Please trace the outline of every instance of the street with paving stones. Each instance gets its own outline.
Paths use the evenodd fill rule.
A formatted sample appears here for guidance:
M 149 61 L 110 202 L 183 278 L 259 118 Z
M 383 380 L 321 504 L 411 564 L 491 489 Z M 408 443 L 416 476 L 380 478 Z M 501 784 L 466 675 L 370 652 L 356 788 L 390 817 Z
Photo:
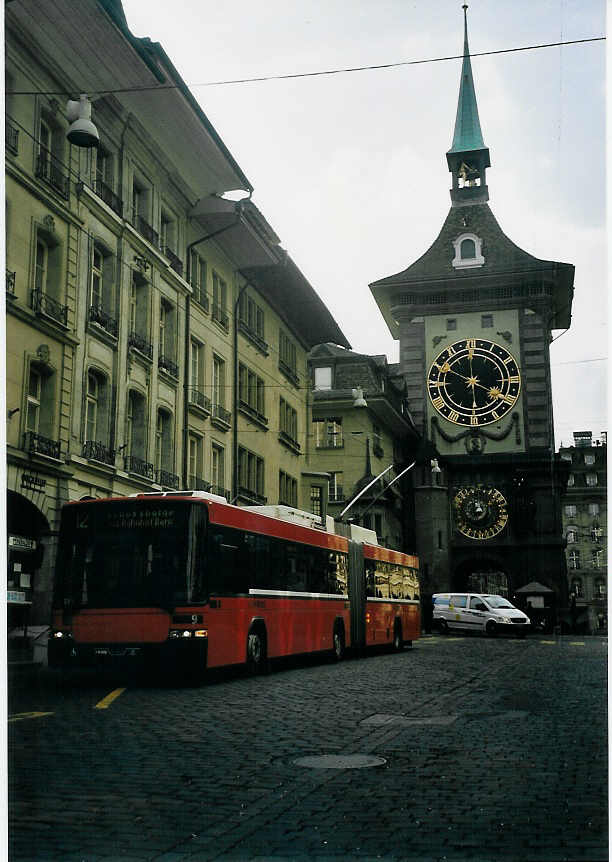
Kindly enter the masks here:
M 524 639 L 425 636 L 400 653 L 382 653 L 335 663 L 324 659 L 286 662 L 264 677 L 221 672 L 199 688 L 104 673 L 43 671 L 9 680 L 9 839 L 11 860 L 83 860 L 87 862 L 205 860 L 464 860 L 546 862 L 607 860 L 607 639 L 560 637 Z

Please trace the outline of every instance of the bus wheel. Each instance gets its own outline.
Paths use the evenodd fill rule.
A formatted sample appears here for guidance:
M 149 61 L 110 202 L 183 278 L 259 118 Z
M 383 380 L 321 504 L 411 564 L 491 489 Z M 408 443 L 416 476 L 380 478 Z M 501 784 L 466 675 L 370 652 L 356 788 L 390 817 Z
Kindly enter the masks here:
M 247 667 L 252 674 L 257 674 L 264 673 L 267 667 L 266 648 L 265 638 L 260 630 L 255 629 L 250 632 L 247 639 Z
M 334 628 L 333 637 L 333 655 L 335 660 L 339 661 L 344 658 L 345 650 L 345 640 L 344 631 L 341 625 L 336 624 Z
M 393 646 L 393 651 L 398 652 L 402 650 L 404 645 L 402 634 L 402 628 L 400 622 L 396 622 L 394 627 Z

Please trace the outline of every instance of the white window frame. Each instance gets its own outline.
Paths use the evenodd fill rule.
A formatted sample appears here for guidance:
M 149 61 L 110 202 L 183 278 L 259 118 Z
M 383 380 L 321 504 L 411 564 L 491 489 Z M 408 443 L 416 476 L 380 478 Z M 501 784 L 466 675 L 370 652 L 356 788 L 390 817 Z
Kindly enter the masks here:
M 451 265 L 456 269 L 480 267 L 484 265 L 485 259 L 482 253 L 482 239 L 475 234 L 470 232 L 460 234 L 453 242 L 453 245 L 455 254 Z M 475 256 L 472 258 L 461 258 L 461 243 L 467 239 L 473 240 L 475 248 Z

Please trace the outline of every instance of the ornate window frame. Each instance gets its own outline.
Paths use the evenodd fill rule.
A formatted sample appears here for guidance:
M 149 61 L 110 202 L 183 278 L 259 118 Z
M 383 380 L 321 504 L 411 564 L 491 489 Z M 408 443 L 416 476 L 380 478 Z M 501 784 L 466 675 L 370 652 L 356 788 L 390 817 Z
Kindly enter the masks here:
M 461 268 L 478 267 L 484 265 L 485 259 L 482 254 L 482 239 L 472 232 L 466 232 L 459 235 L 453 242 L 453 246 L 455 255 L 452 261 L 452 266 L 457 269 Z M 471 258 L 463 258 L 461 255 L 461 243 L 466 240 L 473 240 L 475 247 L 475 256 Z

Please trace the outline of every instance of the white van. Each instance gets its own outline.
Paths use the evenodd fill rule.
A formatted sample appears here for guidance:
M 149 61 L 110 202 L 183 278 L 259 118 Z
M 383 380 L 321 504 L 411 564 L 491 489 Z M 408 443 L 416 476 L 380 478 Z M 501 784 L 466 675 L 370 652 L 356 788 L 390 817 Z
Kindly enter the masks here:
M 530 625 L 530 619 L 521 611 L 515 607 L 505 598 L 499 595 L 466 593 L 440 593 L 432 595 L 433 609 L 433 625 L 445 634 L 449 629 L 482 632 L 494 637 L 497 633 L 504 631 L 516 634 L 520 637 L 524 637 Z

